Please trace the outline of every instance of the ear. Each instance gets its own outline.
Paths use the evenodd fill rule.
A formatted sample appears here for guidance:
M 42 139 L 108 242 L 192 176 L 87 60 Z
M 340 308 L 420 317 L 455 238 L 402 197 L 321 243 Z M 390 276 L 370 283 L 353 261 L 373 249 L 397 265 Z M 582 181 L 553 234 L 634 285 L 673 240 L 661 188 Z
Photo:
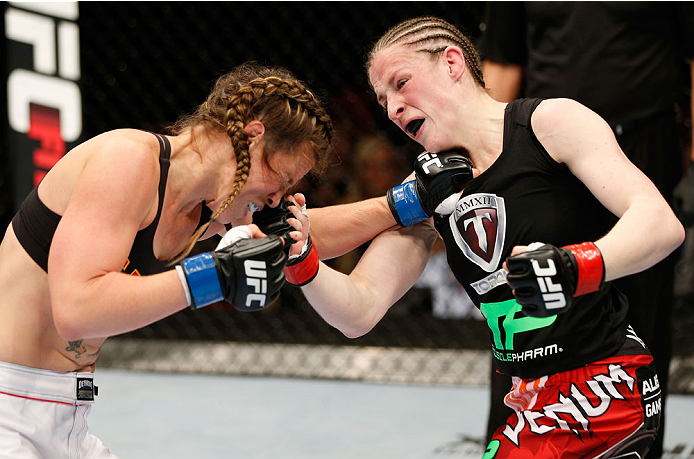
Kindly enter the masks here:
M 257 120 L 253 120 L 246 125 L 243 129 L 248 133 L 249 139 L 249 144 L 253 143 L 251 142 L 262 140 L 265 132 L 265 126 L 261 121 Z
M 458 46 L 448 46 L 443 52 L 442 56 L 444 61 L 448 68 L 449 73 L 452 78 L 457 81 L 462 77 L 466 70 L 465 59 L 463 52 Z

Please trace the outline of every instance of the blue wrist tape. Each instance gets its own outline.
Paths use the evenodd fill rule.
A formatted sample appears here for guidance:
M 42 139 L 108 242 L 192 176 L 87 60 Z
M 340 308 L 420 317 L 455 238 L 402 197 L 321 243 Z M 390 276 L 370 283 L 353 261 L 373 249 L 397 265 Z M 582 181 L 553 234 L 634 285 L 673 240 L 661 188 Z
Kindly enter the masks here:
M 399 217 L 404 227 L 408 226 L 429 218 L 421 206 L 419 198 L 416 192 L 414 181 L 409 181 L 392 189 L 392 196 Z
M 216 268 L 211 253 L 208 252 L 184 259 L 181 263 L 185 273 L 193 302 L 192 308 L 197 309 L 222 300 L 224 297 L 221 288 Z

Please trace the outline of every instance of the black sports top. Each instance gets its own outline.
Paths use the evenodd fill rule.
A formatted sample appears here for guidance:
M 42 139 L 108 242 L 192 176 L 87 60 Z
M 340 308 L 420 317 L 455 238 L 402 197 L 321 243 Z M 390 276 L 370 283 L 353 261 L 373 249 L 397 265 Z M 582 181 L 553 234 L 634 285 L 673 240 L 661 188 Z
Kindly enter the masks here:
M 40 199 L 36 186 L 23 202 L 12 221 L 13 229 L 19 242 L 29 255 L 43 270 L 47 272 L 47 260 L 53 236 L 60 221 L 61 216 L 48 209 Z M 151 224 L 137 233 L 127 260 L 122 270 L 128 274 L 139 275 L 145 275 L 154 274 L 168 270 L 167 261 L 158 260 L 153 253 L 153 240 L 161 214 L 170 163 L 171 147 L 167 137 L 155 133 L 160 145 L 160 170 L 159 193 L 157 214 Z
M 445 241 L 448 263 L 454 274 L 486 318 L 492 340 L 492 349 L 497 368 L 504 373 L 525 378 L 534 378 L 579 367 L 585 364 L 615 354 L 626 339 L 627 298 L 608 282 L 597 292 L 575 298 L 571 309 L 566 313 L 545 318 L 525 317 L 505 280 L 507 275 L 501 266 L 514 246 L 542 242 L 559 246 L 595 240 L 607 233 L 611 215 L 568 168 L 552 159 L 536 138 L 531 128 L 530 118 L 541 99 L 521 99 L 509 104 L 505 110 L 503 151 L 490 168 L 468 183 L 453 213 L 448 217 L 435 219 L 435 226 Z

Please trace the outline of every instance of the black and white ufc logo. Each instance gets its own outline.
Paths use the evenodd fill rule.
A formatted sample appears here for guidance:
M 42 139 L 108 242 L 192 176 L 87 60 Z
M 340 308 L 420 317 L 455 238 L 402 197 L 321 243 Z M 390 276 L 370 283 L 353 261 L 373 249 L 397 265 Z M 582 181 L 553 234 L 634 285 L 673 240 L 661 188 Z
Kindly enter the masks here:
M 245 307 L 252 307 L 254 301 L 259 302 L 258 307 L 261 308 L 265 306 L 267 289 L 267 274 L 265 261 L 253 260 L 244 260 L 244 269 L 247 285 L 252 288 L 255 293 L 247 294 Z
M 436 153 L 430 153 L 426 151 L 422 153 L 417 157 L 417 162 L 423 163 L 421 165 L 422 171 L 427 175 L 431 173 L 429 169 L 430 166 L 434 165 L 440 168 L 444 168 L 441 162 Z
M 547 267 L 542 268 L 537 260 L 532 259 L 531 262 L 534 273 L 535 273 L 538 285 L 542 293 L 542 297 L 547 309 L 557 309 L 564 308 L 567 303 L 561 284 L 555 284 L 551 278 L 557 275 L 557 269 L 552 259 L 547 259 Z

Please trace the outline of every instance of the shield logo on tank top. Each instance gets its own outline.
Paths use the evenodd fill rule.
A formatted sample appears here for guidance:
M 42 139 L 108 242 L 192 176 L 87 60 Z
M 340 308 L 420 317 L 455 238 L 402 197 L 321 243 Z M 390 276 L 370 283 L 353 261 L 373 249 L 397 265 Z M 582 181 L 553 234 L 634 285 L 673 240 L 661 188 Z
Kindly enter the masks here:
M 449 217 L 449 223 L 456 243 L 467 258 L 488 272 L 493 272 L 498 269 L 504 241 L 506 218 L 505 212 L 504 199 L 493 194 L 480 193 L 465 196 L 459 200 L 454 211 Z

